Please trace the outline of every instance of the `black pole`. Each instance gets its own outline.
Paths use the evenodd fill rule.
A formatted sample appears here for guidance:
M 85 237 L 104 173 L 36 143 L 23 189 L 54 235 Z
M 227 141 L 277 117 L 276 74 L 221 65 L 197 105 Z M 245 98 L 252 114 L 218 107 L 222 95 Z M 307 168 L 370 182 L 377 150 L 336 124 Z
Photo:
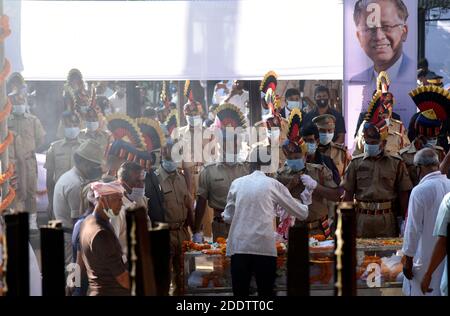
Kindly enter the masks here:
M 306 224 L 301 223 L 289 229 L 288 253 L 287 262 L 287 291 L 288 296 L 310 296 L 309 271 L 309 254 L 308 231 Z
M 6 296 L 29 296 L 30 292 L 29 291 L 30 284 L 29 279 L 29 224 L 28 213 L 22 213 L 5 215 L 5 232 L 7 248 L 6 282 L 7 288 Z
M 417 33 L 418 39 L 418 60 L 422 59 L 420 58 L 425 58 L 425 29 L 426 9 L 424 8 L 419 8 L 418 11 L 418 35 Z
M 259 89 L 260 85 L 260 81 L 256 81 L 254 80 L 248 82 L 249 100 L 249 117 L 250 125 L 253 126 L 253 125 L 261 120 L 261 94 Z
M 336 220 L 337 218 L 337 226 L 335 236 L 335 245 L 336 249 L 335 254 L 335 276 L 336 281 L 335 286 L 335 295 L 340 296 L 356 296 L 357 292 L 356 283 L 356 216 L 353 203 L 349 202 L 343 202 L 338 205 Z
M 40 227 L 41 243 L 41 254 L 42 276 L 42 296 L 65 296 L 65 267 L 64 244 L 64 237 L 61 222 L 51 221 L 50 220 L 49 225 Z
M 151 257 L 153 264 L 154 272 L 155 276 L 156 292 L 157 296 L 169 296 L 170 282 L 171 281 L 170 274 L 170 233 L 167 224 L 157 223 L 157 226 L 150 229 L 149 234 Z

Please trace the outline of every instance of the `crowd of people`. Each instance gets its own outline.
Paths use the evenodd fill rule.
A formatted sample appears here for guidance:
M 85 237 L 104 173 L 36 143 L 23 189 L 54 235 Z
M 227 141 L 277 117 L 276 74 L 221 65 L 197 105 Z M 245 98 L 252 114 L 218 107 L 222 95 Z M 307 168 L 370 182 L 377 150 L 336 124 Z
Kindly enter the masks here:
M 198 243 L 223 237 L 228 239 L 227 255 L 231 257 L 232 291 L 237 295 L 248 295 L 251 276 L 255 274 L 259 295 L 273 294 L 276 265 L 275 238 L 287 238 L 289 227 L 301 222 L 306 224 L 311 235 L 332 236 L 336 201 L 354 201 L 357 220 L 357 237 L 367 238 L 404 236 L 404 294 L 409 295 L 440 294 L 439 285 L 444 272 L 443 263 L 450 210 L 450 181 L 447 177 L 450 163 L 447 129 L 450 112 L 450 94 L 423 71 L 419 72 L 420 87 L 410 93 L 418 108 L 407 129 L 393 110 L 395 105 L 386 72 L 379 73 L 379 83 L 367 111 L 361 115 L 352 154 L 344 144 L 346 129 L 342 114 L 330 105 L 330 90 L 320 85 L 314 91 L 314 106 L 303 107 L 300 92 L 294 88 L 287 89 L 284 96 L 285 106 L 281 105 L 280 96 L 276 95 L 277 75 L 270 71 L 261 82 L 261 104 L 251 105 L 242 81 L 222 81 L 216 84 L 213 98 L 215 104 L 206 111 L 194 95 L 188 81 L 183 94 L 188 100 L 182 110 L 188 125 L 181 126 L 176 104 L 171 102 L 169 93 L 163 93 L 162 108 L 146 107 L 141 118 L 133 119 L 125 114 L 124 89 L 114 91 L 100 83 L 89 93 L 80 70 L 73 69 L 69 73 L 61 100 L 65 107 L 58 129 L 59 138 L 46 149 L 46 186 L 49 202 L 48 217 L 62 222 L 66 264 L 75 263 L 82 268 L 82 285 L 68 289 L 69 295 L 130 295 L 130 284 L 127 266 L 126 209 L 140 206 L 147 210 L 147 224 L 149 228 L 159 222 L 167 223 L 170 231 L 170 251 L 173 295 L 181 295 L 184 281 L 181 262 L 183 241 L 192 240 Z M 43 142 L 45 131 L 38 118 L 27 111 L 25 82 L 20 74 L 12 74 L 8 81 L 8 95 L 13 106 L 7 125 L 15 138 L 9 150 L 9 159 L 15 165 L 16 175 L 12 183 L 18 192 L 11 209 L 30 214 L 30 230 L 37 230 L 36 203 L 37 171 L 36 150 Z M 249 126 L 250 107 L 261 107 L 262 120 L 254 125 L 264 131 L 255 143 L 244 132 Z M 210 156 L 203 154 L 211 142 Z

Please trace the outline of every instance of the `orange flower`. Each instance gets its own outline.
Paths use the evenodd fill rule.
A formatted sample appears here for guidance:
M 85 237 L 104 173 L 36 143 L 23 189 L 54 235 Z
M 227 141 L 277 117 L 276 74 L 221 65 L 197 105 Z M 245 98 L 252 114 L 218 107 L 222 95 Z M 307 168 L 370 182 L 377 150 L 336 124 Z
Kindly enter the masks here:
M 217 243 L 222 244 L 226 244 L 226 239 L 222 237 L 218 237 L 216 240 Z

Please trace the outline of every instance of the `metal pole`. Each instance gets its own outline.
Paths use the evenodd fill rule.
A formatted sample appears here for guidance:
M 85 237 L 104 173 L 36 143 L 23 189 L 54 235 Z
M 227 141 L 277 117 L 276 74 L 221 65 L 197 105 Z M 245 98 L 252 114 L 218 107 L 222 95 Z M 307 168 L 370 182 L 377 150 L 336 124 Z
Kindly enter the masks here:
M 287 261 L 287 291 L 288 296 L 310 296 L 309 271 L 309 254 L 308 231 L 306 224 L 302 223 L 289 229 L 289 235 Z

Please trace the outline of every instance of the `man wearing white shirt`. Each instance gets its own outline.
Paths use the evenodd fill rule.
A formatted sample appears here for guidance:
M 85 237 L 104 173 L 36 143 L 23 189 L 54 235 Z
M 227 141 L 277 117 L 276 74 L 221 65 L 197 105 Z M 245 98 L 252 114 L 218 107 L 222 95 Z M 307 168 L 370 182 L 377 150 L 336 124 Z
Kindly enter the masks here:
M 215 85 L 212 101 L 213 104 L 221 104 L 227 97 L 232 88 L 233 82 L 234 81 L 228 80 L 224 80 L 219 82 Z
M 277 255 L 274 222 L 276 215 L 276 205 L 280 206 L 290 214 L 302 220 L 306 219 L 308 215 L 308 207 L 290 195 L 289 189 L 299 184 L 300 178 L 294 178 L 286 187 L 276 180 L 265 175 L 260 169 L 262 164 L 256 153 L 260 150 L 256 149 L 251 156 L 253 174 L 236 179 L 232 182 L 227 199 L 227 204 L 222 215 L 225 222 L 231 223 L 227 245 L 227 256 L 231 256 L 231 271 L 233 292 L 235 296 L 248 296 L 251 277 L 254 272 L 259 296 L 272 296 L 276 275 L 276 261 Z
M 423 296 L 420 284 L 428 266 L 432 255 L 432 251 L 437 238 L 432 235 L 440 205 L 443 198 L 450 190 L 450 180 L 439 171 L 439 158 L 433 148 L 425 148 L 416 153 L 414 159 L 414 163 L 418 170 L 418 175 L 421 179 L 419 183 L 411 192 L 408 209 L 408 215 L 404 237 L 404 241 L 402 250 L 404 254 L 403 260 L 404 264 L 404 272 L 405 278 L 403 284 L 403 294 L 413 296 Z M 442 263 L 433 273 L 431 282 L 433 290 L 430 295 L 440 296 L 439 286 L 444 266 Z
M 430 285 L 433 280 L 434 273 L 445 261 L 445 268 L 444 268 L 440 285 L 441 295 L 444 296 L 448 296 L 448 273 L 447 275 L 448 267 L 447 241 L 448 231 L 448 225 L 450 222 L 450 192 L 443 199 L 441 203 L 435 225 L 435 228 L 433 234 L 437 239 L 429 265 L 421 283 L 421 289 L 424 294 L 434 291 L 436 287 L 436 285 L 430 289 Z
M 238 107 L 246 117 L 247 115 L 248 104 L 249 98 L 249 92 L 243 89 L 244 82 L 241 80 L 235 80 L 232 86 L 231 91 L 229 94 L 222 103 L 229 103 L 234 105 Z

